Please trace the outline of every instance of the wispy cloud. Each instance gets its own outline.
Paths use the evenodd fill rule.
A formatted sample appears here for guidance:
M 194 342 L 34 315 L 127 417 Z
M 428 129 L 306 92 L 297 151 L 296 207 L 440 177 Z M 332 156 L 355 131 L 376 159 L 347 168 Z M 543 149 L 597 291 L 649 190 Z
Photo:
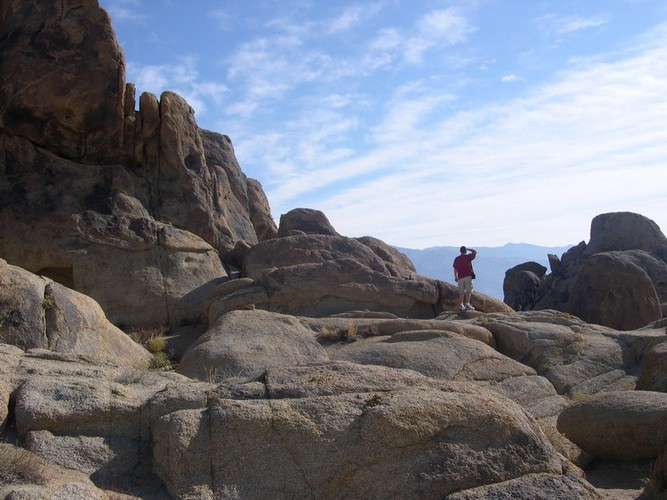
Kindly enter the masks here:
M 324 24 L 324 32 L 330 35 L 348 31 L 358 26 L 368 19 L 376 15 L 382 8 L 381 3 L 368 3 L 368 4 L 352 6 L 345 8 L 339 16 L 330 20 L 326 20 Z
M 585 69 L 573 69 L 554 82 L 534 89 L 532 96 L 458 113 L 434 121 L 425 119 L 444 104 L 435 96 L 391 101 L 373 136 L 376 143 L 367 153 L 327 164 L 320 170 L 267 186 L 275 210 L 289 210 L 294 199 L 307 200 L 309 192 L 318 195 L 312 198 L 317 208 L 324 210 L 340 233 L 354 235 L 369 234 L 402 246 L 430 246 L 459 240 L 497 244 L 506 243 L 508 226 L 523 240 L 565 244 L 561 239 L 555 240 L 550 234 L 571 234 L 573 238 L 586 239 L 590 219 L 604 211 L 631 210 L 649 215 L 662 195 L 661 178 L 667 153 L 667 143 L 658 137 L 667 127 L 667 98 L 662 87 L 667 78 L 667 37 L 663 31 L 653 41 L 652 47 L 625 59 L 597 63 Z M 355 185 L 325 194 L 324 188 L 354 177 Z M 420 226 L 421 240 L 408 239 L 416 224 Z M 636 190 L 638 178 L 643 179 L 640 196 Z M 646 182 L 653 183 L 647 194 Z
M 108 6 L 106 7 L 110 15 L 114 21 L 125 21 L 143 23 L 145 16 L 141 13 L 140 9 L 142 5 L 142 0 L 114 0 L 107 2 Z
M 231 134 L 243 171 L 263 182 L 275 217 L 299 205 L 323 210 L 340 233 L 354 236 L 368 234 L 400 246 L 421 247 L 442 244 L 505 244 L 511 229 L 512 240 L 564 245 L 562 234 L 585 240 L 591 218 L 604 211 L 633 210 L 651 216 L 650 209 L 664 208 L 660 182 L 643 182 L 641 195 L 635 180 L 662 178 L 667 144 L 660 136 L 667 127 L 667 96 L 662 89 L 667 78 L 667 28 L 657 30 L 637 44 L 624 44 L 622 53 L 607 53 L 573 60 L 541 82 L 516 52 L 511 60 L 501 50 L 476 51 L 475 39 L 487 36 L 477 30 L 469 11 L 451 8 L 430 11 L 406 22 L 394 23 L 384 9 L 392 2 L 376 2 L 370 11 L 356 6 L 329 10 L 329 17 L 303 17 L 299 9 L 289 9 L 264 23 L 260 36 L 249 36 L 225 53 L 219 77 L 201 78 L 202 61 L 188 56 L 166 65 L 128 65 L 128 80 L 149 91 L 173 90 L 182 95 L 213 128 Z M 605 27 L 612 20 L 608 15 L 560 17 L 552 14 L 539 18 L 541 30 L 551 38 L 561 39 Z M 489 89 L 494 96 L 465 94 L 483 75 L 486 80 L 478 88 Z M 540 61 L 540 48 L 530 46 L 531 58 Z
M 199 115 L 203 115 L 208 111 L 211 104 L 220 104 L 228 89 L 223 83 L 202 80 L 196 68 L 196 59 L 191 57 L 183 57 L 173 64 L 157 65 L 137 65 L 131 62 L 127 64 L 127 80 L 133 82 L 140 91 L 146 91 L 158 95 L 167 90 L 174 91 L 186 100 Z
M 547 14 L 537 18 L 537 23 L 545 30 L 553 35 L 561 36 L 587 29 L 596 28 L 600 27 L 610 22 L 611 18 L 610 14 L 598 14 L 594 16 L 584 17 L 576 15 L 570 16 L 561 16 L 554 14 Z

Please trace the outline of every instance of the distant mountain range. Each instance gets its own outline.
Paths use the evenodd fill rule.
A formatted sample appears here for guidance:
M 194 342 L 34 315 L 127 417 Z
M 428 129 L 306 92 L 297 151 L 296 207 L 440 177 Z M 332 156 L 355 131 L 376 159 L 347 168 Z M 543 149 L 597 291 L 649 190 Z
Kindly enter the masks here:
M 506 271 L 522 263 L 533 261 L 545 266 L 549 273 L 548 254 L 555 254 L 560 258 L 562 254 L 575 245 L 570 245 L 558 247 L 546 247 L 527 244 L 520 244 L 510 243 L 500 247 L 474 247 L 478 253 L 473 265 L 477 277 L 474 282 L 475 290 L 503 301 L 503 283 Z M 421 250 L 395 247 L 411 259 L 419 274 L 454 284 L 453 270 L 452 265 L 454 259 L 459 253 L 459 247 L 433 247 Z

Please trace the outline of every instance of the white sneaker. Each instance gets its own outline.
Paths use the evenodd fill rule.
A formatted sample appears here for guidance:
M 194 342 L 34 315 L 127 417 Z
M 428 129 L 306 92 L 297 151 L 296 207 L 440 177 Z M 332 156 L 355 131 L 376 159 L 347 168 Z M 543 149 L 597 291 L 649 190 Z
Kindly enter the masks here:
M 470 304 L 465 304 L 465 306 L 464 306 L 466 310 L 475 310 L 475 308 Z
M 461 308 L 459 309 L 463 311 L 467 309 L 467 307 L 463 304 L 462 304 L 458 307 Z

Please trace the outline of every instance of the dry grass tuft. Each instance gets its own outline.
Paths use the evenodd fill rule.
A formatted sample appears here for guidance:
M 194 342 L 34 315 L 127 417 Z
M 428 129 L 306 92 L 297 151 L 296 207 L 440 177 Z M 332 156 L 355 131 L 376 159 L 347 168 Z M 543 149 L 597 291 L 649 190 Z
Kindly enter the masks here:
M 47 477 L 46 470 L 40 461 L 38 457 L 29 451 L 6 444 L 0 445 L 0 487 L 11 484 L 20 484 L 24 483 L 41 485 L 46 483 Z
M 357 326 L 353 321 L 348 322 L 343 330 L 334 330 L 328 327 L 324 326 L 320 328 L 320 332 L 318 338 L 319 342 L 355 342 L 358 338 L 358 330 Z
M 167 340 L 165 336 L 169 330 L 166 325 L 160 325 L 153 327 L 147 327 L 137 328 L 128 333 L 128 334 L 133 341 L 144 346 L 153 356 L 151 367 L 155 369 L 167 368 L 171 366 L 171 361 L 169 356 L 165 351 L 167 344 Z

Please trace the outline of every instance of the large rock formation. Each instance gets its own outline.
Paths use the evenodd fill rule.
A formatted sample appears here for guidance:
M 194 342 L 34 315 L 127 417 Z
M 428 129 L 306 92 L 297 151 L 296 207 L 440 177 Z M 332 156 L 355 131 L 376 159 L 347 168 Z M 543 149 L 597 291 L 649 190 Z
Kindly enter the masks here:
M 125 64 L 106 13 L 95 1 L 9 1 L 0 7 L 0 151 L 0 258 L 46 276 L 96 298 L 114 322 L 131 325 L 199 321 L 201 300 L 226 275 L 225 267 L 235 267 L 234 248 L 240 239 L 252 245 L 277 233 L 263 192 L 257 181 L 249 181 L 241 172 L 228 137 L 198 129 L 192 108 L 178 95 L 166 91 L 159 100 L 151 94 L 143 94 L 135 111 L 134 85 L 125 83 Z
M 213 291 L 208 312 L 209 324 L 213 324 L 220 315 L 233 310 L 254 307 L 282 313 L 316 316 L 325 316 L 353 310 L 387 312 L 401 317 L 434 318 L 445 310 L 456 309 L 458 293 L 452 285 L 418 275 L 411 261 L 404 255 L 380 240 L 370 237 L 350 238 L 339 235 L 322 212 L 306 209 L 295 209 L 282 216 L 278 236 L 236 253 L 242 264 L 243 283 L 226 284 Z M 511 311 L 509 307 L 497 300 L 476 293 L 474 299 L 479 311 Z
M 136 111 L 133 85 L 124 83 L 124 63 L 106 15 L 94 0 L 5 1 L 0 7 L 0 253 L 0 346 L 0 432 L 16 446 L 0 442 L 0 498 L 364 498 L 602 498 L 573 463 L 586 467 L 589 454 L 605 460 L 614 433 L 623 440 L 632 435 L 632 421 L 615 428 L 615 411 L 601 394 L 613 388 L 616 410 L 627 408 L 646 425 L 664 425 L 664 397 L 632 393 L 637 384 L 656 390 L 664 386 L 664 323 L 620 332 L 553 311 L 513 312 L 509 306 L 475 293 L 476 312 L 448 313 L 459 295 L 453 286 L 418 275 L 407 257 L 375 238 L 347 238 L 338 234 L 321 211 L 298 209 L 282 216 L 280 232 L 274 225 L 262 186 L 242 175 L 228 137 L 199 129 L 189 105 L 176 94 L 142 95 Z M 523 266 L 529 286 L 559 277 L 567 283 L 565 300 L 576 294 L 576 277 L 589 256 L 591 268 L 614 261 L 633 281 L 640 271 L 647 275 L 659 298 L 664 292 L 665 244 L 650 223 L 631 223 L 623 231 L 639 228 L 642 245 L 613 247 L 615 224 L 597 220 L 589 252 L 581 245 L 553 265 L 551 278 L 533 266 Z M 139 325 L 199 321 L 205 301 L 210 328 L 187 347 L 177 370 L 146 370 L 150 355 L 109 322 Z M 653 491 L 664 494 L 667 448 L 664 433 L 640 433 L 658 441 L 622 458 L 657 460 Z M 630 312 L 635 305 L 624 296 L 613 305 Z M 577 399 L 588 396 L 591 402 L 564 412 Z M 595 428 L 601 415 L 605 433 L 576 431 Z
M 107 322 L 95 302 L 58 284 L 6 263 L 0 269 L 0 429 L 17 433 L 20 444 L 53 471 L 53 464 L 76 469 L 81 475 L 68 478 L 81 497 L 107 498 L 101 488 L 121 488 L 175 498 L 298 496 L 359 496 L 399 491 L 404 496 L 468 498 L 486 494 L 527 498 L 539 487 L 547 488 L 553 498 L 598 498 L 598 494 L 568 460 L 586 466 L 589 454 L 605 459 L 611 456 L 598 451 L 609 444 L 608 433 L 577 433 L 575 429 L 598 425 L 597 413 L 564 412 L 575 400 L 613 390 L 632 393 L 638 378 L 656 370 L 641 361 L 666 343 L 663 325 L 630 332 L 617 331 L 556 312 L 477 313 L 473 318 L 454 314 L 451 319 L 407 319 L 384 315 L 324 317 L 292 316 L 254 309 L 225 313 L 184 355 L 177 372 L 136 370 L 133 366 L 146 366 L 150 355 Z M 62 475 L 39 479 L 41 486 L 26 486 L 26 477 L 0 491 L 4 495 L 32 488 L 38 497 L 63 489 Z M 613 411 L 605 409 L 610 430 L 632 435 L 630 419 L 624 429 L 613 426 Z M 659 460 L 660 441 L 643 458 Z M 258 475 L 269 459 L 275 474 Z M 642 412 L 651 423 L 652 401 L 653 395 Z M 557 420 L 573 442 L 556 431 Z M 574 414 L 578 423 L 568 424 Z
M 547 275 L 533 263 L 523 264 L 507 271 L 504 284 L 505 302 L 516 309 L 555 309 L 576 315 L 588 322 L 597 323 L 619 329 L 631 330 L 648 324 L 662 317 L 667 301 L 667 239 L 654 222 L 640 215 L 626 212 L 601 214 L 593 219 L 589 244 L 583 242 L 569 250 L 560 259 L 550 255 L 551 273 Z

